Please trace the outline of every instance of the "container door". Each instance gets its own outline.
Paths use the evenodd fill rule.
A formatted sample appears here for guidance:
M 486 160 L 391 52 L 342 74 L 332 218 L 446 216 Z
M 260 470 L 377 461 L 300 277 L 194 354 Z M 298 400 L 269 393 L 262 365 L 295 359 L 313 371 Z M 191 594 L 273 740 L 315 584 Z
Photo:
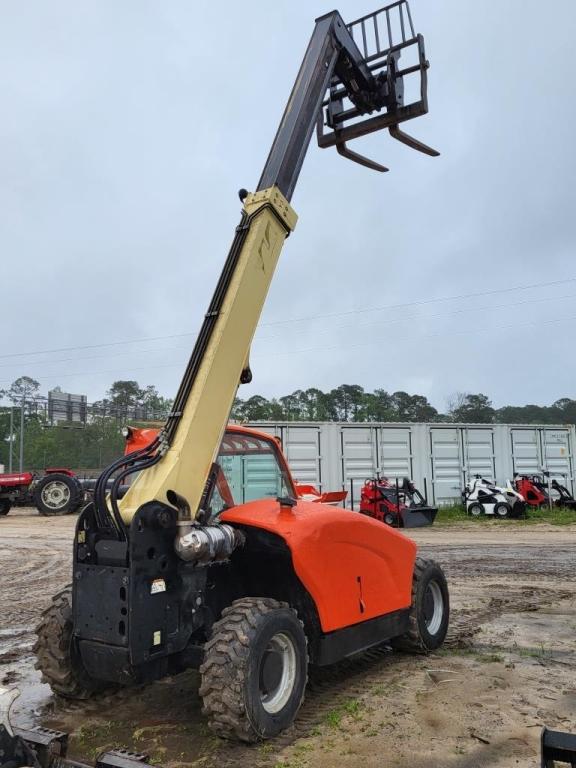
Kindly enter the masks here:
M 511 436 L 513 469 L 515 474 L 532 475 L 542 473 L 542 462 L 540 450 L 540 437 L 538 428 L 515 428 L 511 430 Z
M 360 490 L 366 479 L 373 478 L 376 472 L 377 466 L 376 427 L 366 427 L 344 426 L 340 429 L 342 478 L 343 488 L 349 491 L 347 506 L 353 503 L 354 510 L 359 508 Z
M 460 502 L 463 488 L 462 455 L 462 441 L 460 428 L 451 428 L 431 427 L 430 432 L 430 441 L 433 497 L 435 503 L 440 505 Z
M 321 456 L 321 435 L 319 427 L 305 426 L 296 426 L 286 425 L 283 431 L 283 449 L 295 481 L 304 484 L 310 484 L 322 491 Z
M 464 435 L 464 450 L 466 474 L 467 480 L 478 474 L 489 480 L 496 481 L 495 471 L 494 434 L 492 428 L 468 428 L 463 428 Z
M 381 475 L 391 478 L 413 478 L 411 429 L 381 426 L 378 430 L 378 456 Z
M 570 434 L 568 430 L 549 428 L 542 428 L 541 433 L 541 440 L 543 459 L 543 463 L 547 471 L 549 471 L 551 477 L 556 479 L 563 484 L 571 491 L 573 491 L 573 481 L 572 456 Z

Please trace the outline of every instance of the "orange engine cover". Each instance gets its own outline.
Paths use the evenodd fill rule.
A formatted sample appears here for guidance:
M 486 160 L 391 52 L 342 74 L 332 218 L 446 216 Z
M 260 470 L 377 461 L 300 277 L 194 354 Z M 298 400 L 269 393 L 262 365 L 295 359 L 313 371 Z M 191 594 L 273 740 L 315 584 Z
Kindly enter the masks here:
M 416 554 L 416 544 L 403 535 L 375 520 L 352 511 L 311 502 L 299 501 L 295 507 L 281 509 L 277 501 L 268 499 L 251 502 L 229 509 L 220 516 L 222 522 L 255 527 L 278 535 L 285 541 L 291 552 L 295 572 L 315 602 L 323 631 L 330 632 L 410 606 L 413 570 Z

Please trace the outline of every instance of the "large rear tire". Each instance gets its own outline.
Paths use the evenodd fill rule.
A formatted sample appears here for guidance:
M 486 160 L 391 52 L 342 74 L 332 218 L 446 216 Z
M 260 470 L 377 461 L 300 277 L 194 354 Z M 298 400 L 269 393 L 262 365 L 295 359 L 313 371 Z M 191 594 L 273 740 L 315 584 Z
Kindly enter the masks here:
M 63 515 L 75 512 L 82 503 L 83 491 L 78 479 L 62 473 L 51 473 L 46 475 L 36 484 L 33 494 L 34 504 L 42 515 L 48 516 Z
M 435 561 L 416 557 L 413 576 L 412 593 L 412 600 L 409 630 L 403 635 L 393 640 L 392 646 L 400 650 L 416 653 L 426 653 L 436 649 L 442 645 L 447 633 L 449 621 L 449 596 L 446 578 L 442 569 Z
M 69 585 L 53 597 L 50 606 L 44 610 L 41 620 L 36 629 L 37 640 L 33 648 L 37 659 L 35 666 L 42 674 L 42 681 L 50 685 L 54 693 L 65 698 L 84 700 L 103 692 L 114 690 L 109 684 L 95 680 L 88 675 L 75 649 L 72 637 L 73 624 L 72 615 L 72 587 Z
M 236 601 L 223 611 L 221 619 L 214 624 L 210 640 L 206 643 L 204 661 L 200 668 L 202 679 L 200 690 L 204 705 L 203 711 L 210 719 L 210 728 L 221 737 L 249 742 L 254 742 L 275 736 L 292 723 L 303 701 L 307 678 L 307 645 L 303 627 L 296 614 L 287 604 L 268 598 L 246 598 Z
M 6 516 L 9 512 L 11 508 L 11 504 L 9 500 L 7 499 L 0 499 L 0 516 Z

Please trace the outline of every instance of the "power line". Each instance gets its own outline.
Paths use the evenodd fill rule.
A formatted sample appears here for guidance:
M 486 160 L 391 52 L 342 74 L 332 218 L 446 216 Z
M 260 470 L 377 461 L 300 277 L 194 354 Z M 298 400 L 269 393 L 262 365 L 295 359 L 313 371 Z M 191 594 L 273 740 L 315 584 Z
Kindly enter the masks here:
M 364 323 L 354 326 L 344 325 L 332 326 L 327 329 L 313 332 L 315 336 L 353 328 L 353 330 L 371 328 L 376 329 L 386 324 L 402 323 L 408 320 L 426 320 L 444 318 L 469 312 L 478 312 L 486 310 L 506 309 L 519 306 L 532 305 L 549 301 L 559 301 L 565 299 L 575 298 L 576 294 L 573 293 L 561 296 L 545 297 L 515 302 L 507 302 L 503 304 L 461 308 L 453 311 L 433 314 L 423 314 L 402 316 L 380 320 L 376 322 Z M 284 338 L 279 334 L 265 337 L 257 337 L 259 341 L 269 341 L 280 338 Z
M 513 329 L 520 327 L 531 327 L 559 323 L 576 320 L 576 316 L 569 316 L 571 317 L 519 324 L 498 325 L 476 329 L 450 332 L 450 336 L 455 335 L 470 335 L 500 330 Z M 342 344 L 331 346 L 312 347 L 298 350 L 290 350 L 268 353 L 264 355 L 254 355 L 255 358 L 315 352 L 342 350 Z M 417 339 L 434 338 L 446 338 L 447 334 L 444 332 L 435 334 L 426 334 L 415 336 L 395 337 L 393 342 L 409 341 Z M 345 346 L 346 350 L 367 346 L 374 344 L 381 344 L 381 340 L 377 339 L 371 339 L 373 340 Z
M 538 283 L 529 285 L 495 289 L 488 291 L 476 292 L 445 297 L 426 299 L 392 305 L 385 305 L 374 307 L 349 310 L 341 312 L 328 313 L 263 323 L 262 326 L 269 326 L 299 322 L 307 322 L 311 320 L 336 317 L 353 314 L 357 314 L 403 308 L 411 306 L 418 306 L 447 301 L 466 299 L 490 295 L 500 294 L 558 285 L 562 285 L 569 282 L 576 282 L 576 277 L 553 281 Z
M 437 303 L 534 289 L 554 286 L 576 281 L 576 277 L 550 281 L 506 288 L 501 288 L 464 294 L 455 295 L 373 307 L 347 310 L 338 312 L 313 315 L 261 323 L 259 327 L 267 327 L 293 323 L 306 322 L 313 320 L 322 319 L 402 308 L 413 306 L 420 306 Z M 96 344 L 71 346 L 24 352 L 19 352 L 0 354 L 0 359 L 27 357 L 33 355 L 50 354 L 54 353 L 125 345 L 144 342 L 157 341 L 194 336 L 195 332 L 181 333 L 150 337 L 142 337 L 134 339 L 119 341 L 104 342 Z
M 70 378 L 110 374 L 126 374 L 131 372 L 144 370 L 149 372 L 153 370 L 176 368 L 181 368 L 184 362 L 172 364 L 147 366 L 99 371 L 70 373 L 66 374 L 56 374 L 36 377 L 40 380 Z M 499 325 L 468 330 L 451 332 L 451 335 L 471 335 L 500 330 L 539 326 L 574 321 L 576 316 L 517 324 Z M 314 347 L 302 349 L 263 353 L 253 355 L 255 359 L 267 358 L 276 356 L 338 350 L 342 350 L 342 344 L 337 345 Z M 395 337 L 394 341 L 408 341 L 429 338 L 446 338 L 446 332 L 436 334 L 423 334 L 400 337 Z M 382 343 L 378 338 L 373 340 L 351 345 L 346 345 L 346 350 Z M 9 379 L 0 383 L 10 383 Z
M 477 312 L 485 310 L 506 309 L 513 307 L 566 299 L 576 298 L 576 294 L 568 294 L 561 296 L 545 297 L 496 305 L 487 305 L 476 307 L 466 307 L 448 312 L 425 315 L 413 315 L 390 318 L 378 321 L 378 323 L 362 324 L 354 328 L 377 328 L 385 324 L 401 323 L 406 321 L 423 319 L 424 320 L 442 318 L 469 312 Z M 106 359 L 113 357 L 122 357 L 128 354 L 135 355 L 190 349 L 189 347 L 178 346 L 129 351 L 124 351 L 112 354 L 96 355 L 85 357 L 72 357 L 28 362 L 24 364 L 37 368 L 40 366 L 71 362 L 77 362 L 89 360 Z M 330 333 L 336 330 L 345 330 L 351 326 L 341 325 L 331 327 L 322 331 L 316 331 L 315 335 Z M 279 334 L 265 337 L 257 336 L 257 342 L 270 341 L 283 337 Z M 12 368 L 14 362 L 0 364 L 0 368 Z M 302 333 L 302 330 L 295 333 Z

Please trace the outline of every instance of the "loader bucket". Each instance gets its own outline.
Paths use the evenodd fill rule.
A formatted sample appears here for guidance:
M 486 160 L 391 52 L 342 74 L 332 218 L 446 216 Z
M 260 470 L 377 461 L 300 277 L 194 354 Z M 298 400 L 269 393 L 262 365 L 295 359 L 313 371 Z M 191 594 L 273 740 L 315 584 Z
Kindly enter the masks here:
M 436 507 L 420 506 L 415 506 L 413 507 L 408 507 L 400 510 L 400 516 L 402 520 L 402 527 L 407 528 L 413 528 L 429 526 L 433 524 L 438 511 Z
M 576 734 L 550 730 L 544 726 L 541 736 L 541 768 L 554 768 L 556 763 L 570 764 L 572 768 L 576 768 Z
M 153 768 L 147 761 L 147 756 L 134 753 L 124 750 L 114 750 L 102 754 L 97 757 L 95 762 L 89 763 L 80 762 L 66 757 L 68 739 L 67 734 L 39 727 L 29 730 L 14 728 L 12 734 L 5 725 L 0 725 L 0 765 L 7 765 L 11 768 Z

